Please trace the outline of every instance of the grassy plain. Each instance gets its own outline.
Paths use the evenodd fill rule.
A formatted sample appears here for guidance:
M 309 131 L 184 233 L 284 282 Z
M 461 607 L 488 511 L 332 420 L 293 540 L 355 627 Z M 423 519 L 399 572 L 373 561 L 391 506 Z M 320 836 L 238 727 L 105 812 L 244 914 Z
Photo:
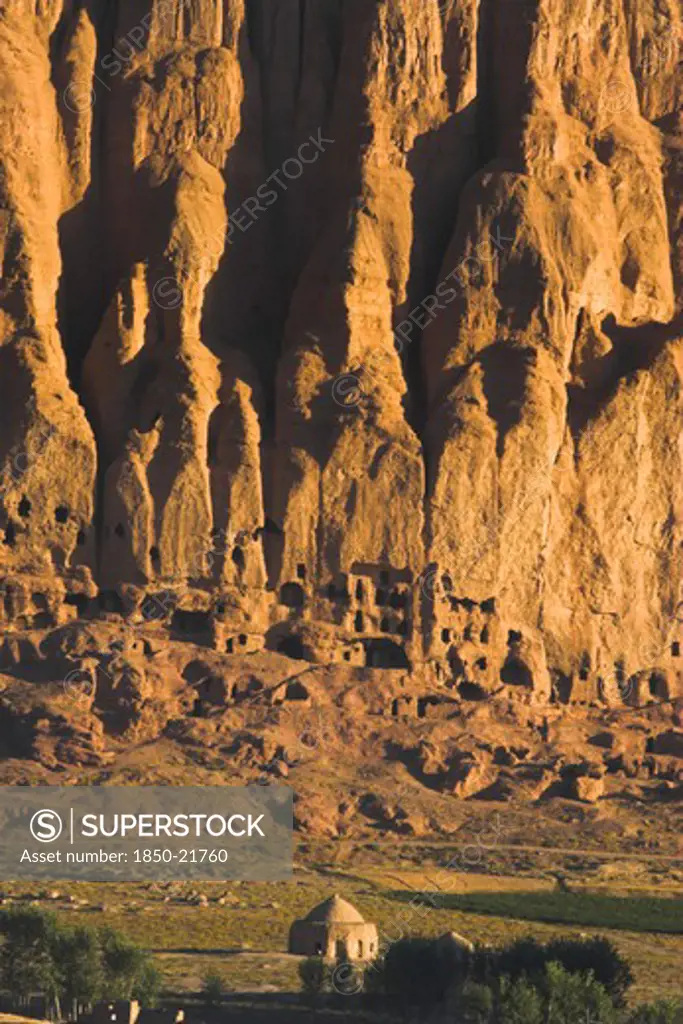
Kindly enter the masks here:
M 683 863 L 673 862 L 666 866 L 617 859 L 558 873 L 558 858 L 530 858 L 524 873 L 506 874 L 491 864 L 472 872 L 455 872 L 426 861 L 417 847 L 399 865 L 382 863 L 381 853 L 356 850 L 353 857 L 298 865 L 292 881 L 279 883 L 183 882 L 125 884 L 63 883 L 44 886 L 31 883 L 4 885 L 4 901 L 35 901 L 74 923 L 116 926 L 155 954 L 169 992 L 197 993 L 207 972 L 221 973 L 228 990 L 258 992 L 298 990 L 297 959 L 286 954 L 289 924 L 334 891 L 353 902 L 368 920 L 375 921 L 385 942 L 407 934 L 438 935 L 453 929 L 473 941 L 498 945 L 528 934 L 545 941 L 553 936 L 597 933 L 609 936 L 633 964 L 636 980 L 631 996 L 635 1002 L 681 993 L 680 966 L 683 961 L 683 905 L 680 882 Z

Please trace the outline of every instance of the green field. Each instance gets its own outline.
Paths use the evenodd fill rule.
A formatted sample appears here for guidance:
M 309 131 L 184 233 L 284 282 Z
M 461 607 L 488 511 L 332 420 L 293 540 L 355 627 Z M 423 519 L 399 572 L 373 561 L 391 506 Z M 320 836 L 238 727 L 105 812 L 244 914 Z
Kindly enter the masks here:
M 672 934 L 683 934 L 683 900 L 667 898 L 612 896 L 581 893 L 541 892 L 486 892 L 465 893 L 435 893 L 431 895 L 437 906 L 465 913 L 536 922 L 578 926 L 591 929 Z M 413 894 L 405 891 L 396 891 L 386 894 L 392 899 L 406 903 L 414 898 Z M 425 900 L 428 905 L 431 901 L 427 896 Z
M 385 942 L 407 935 L 437 936 L 452 929 L 477 943 L 501 945 L 530 934 L 540 940 L 586 932 L 607 935 L 632 964 L 637 981 L 630 993 L 634 1003 L 681 993 L 680 966 L 683 961 L 683 918 L 679 893 L 670 887 L 665 895 L 619 895 L 618 886 L 594 892 L 559 893 L 546 878 L 495 875 L 450 877 L 457 892 L 437 892 L 432 904 L 426 896 L 444 881 L 437 868 L 425 866 L 396 871 L 395 867 L 355 863 L 342 871 L 328 863 L 297 870 L 292 881 L 277 883 L 154 883 L 128 884 L 56 883 L 48 887 L 29 883 L 3 884 L 5 902 L 34 902 L 72 924 L 109 925 L 121 930 L 153 952 L 163 974 L 168 992 L 197 993 L 207 972 L 218 971 L 232 991 L 290 991 L 298 989 L 297 959 L 286 955 L 290 923 L 335 891 L 353 903 L 368 920 L 376 923 Z M 202 906 L 196 899 L 201 893 L 207 900 Z

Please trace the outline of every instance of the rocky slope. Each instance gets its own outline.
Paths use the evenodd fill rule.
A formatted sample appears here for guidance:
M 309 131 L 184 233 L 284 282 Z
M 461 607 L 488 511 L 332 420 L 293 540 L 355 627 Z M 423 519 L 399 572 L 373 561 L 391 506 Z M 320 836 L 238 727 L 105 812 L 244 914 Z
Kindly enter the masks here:
M 681 856 L 683 780 L 683 701 L 676 707 L 656 703 L 642 709 L 527 704 L 502 690 L 486 701 L 428 684 L 408 671 L 308 664 L 271 651 L 228 655 L 188 641 L 169 641 L 163 626 L 134 628 L 111 617 L 110 622 L 84 623 L 7 638 L 0 648 L 0 784 L 218 785 L 288 783 L 296 792 L 296 819 L 302 842 L 317 838 L 421 837 L 447 840 L 472 815 L 506 823 L 523 844 L 575 846 L 588 839 L 623 852 L 624 844 Z
M 166 623 L 170 636 L 200 637 L 226 655 L 267 647 L 311 661 L 408 670 L 429 686 L 460 687 L 460 697 L 506 692 L 538 700 L 646 703 L 683 696 L 683 387 L 683 264 L 681 8 L 677 0 L 50 0 L 0 0 L 0 561 L 3 629 L 17 635 L 103 614 Z

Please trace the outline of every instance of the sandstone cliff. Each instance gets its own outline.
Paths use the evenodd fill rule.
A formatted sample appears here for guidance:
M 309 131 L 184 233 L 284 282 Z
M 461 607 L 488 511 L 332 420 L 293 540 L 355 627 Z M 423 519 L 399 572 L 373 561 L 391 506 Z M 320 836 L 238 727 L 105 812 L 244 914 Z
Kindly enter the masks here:
M 267 646 L 310 660 L 413 670 L 438 685 L 468 687 L 479 696 L 505 689 L 534 700 L 637 702 L 683 696 L 683 138 L 680 4 L 669 0 L 0 0 L 0 566 L 5 630 L 45 629 L 99 613 L 165 621 L 173 635 L 203 635 L 223 653 Z

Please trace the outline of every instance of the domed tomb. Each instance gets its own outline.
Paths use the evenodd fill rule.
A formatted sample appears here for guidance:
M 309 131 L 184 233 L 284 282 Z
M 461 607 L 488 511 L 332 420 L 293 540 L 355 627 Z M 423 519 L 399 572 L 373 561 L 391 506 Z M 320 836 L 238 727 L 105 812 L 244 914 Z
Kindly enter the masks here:
M 367 922 L 352 904 L 336 894 L 311 910 L 306 917 L 293 923 L 290 930 L 289 943 L 289 952 L 303 956 L 321 956 L 325 958 L 346 961 L 374 959 L 377 955 L 378 935 L 376 925 Z

